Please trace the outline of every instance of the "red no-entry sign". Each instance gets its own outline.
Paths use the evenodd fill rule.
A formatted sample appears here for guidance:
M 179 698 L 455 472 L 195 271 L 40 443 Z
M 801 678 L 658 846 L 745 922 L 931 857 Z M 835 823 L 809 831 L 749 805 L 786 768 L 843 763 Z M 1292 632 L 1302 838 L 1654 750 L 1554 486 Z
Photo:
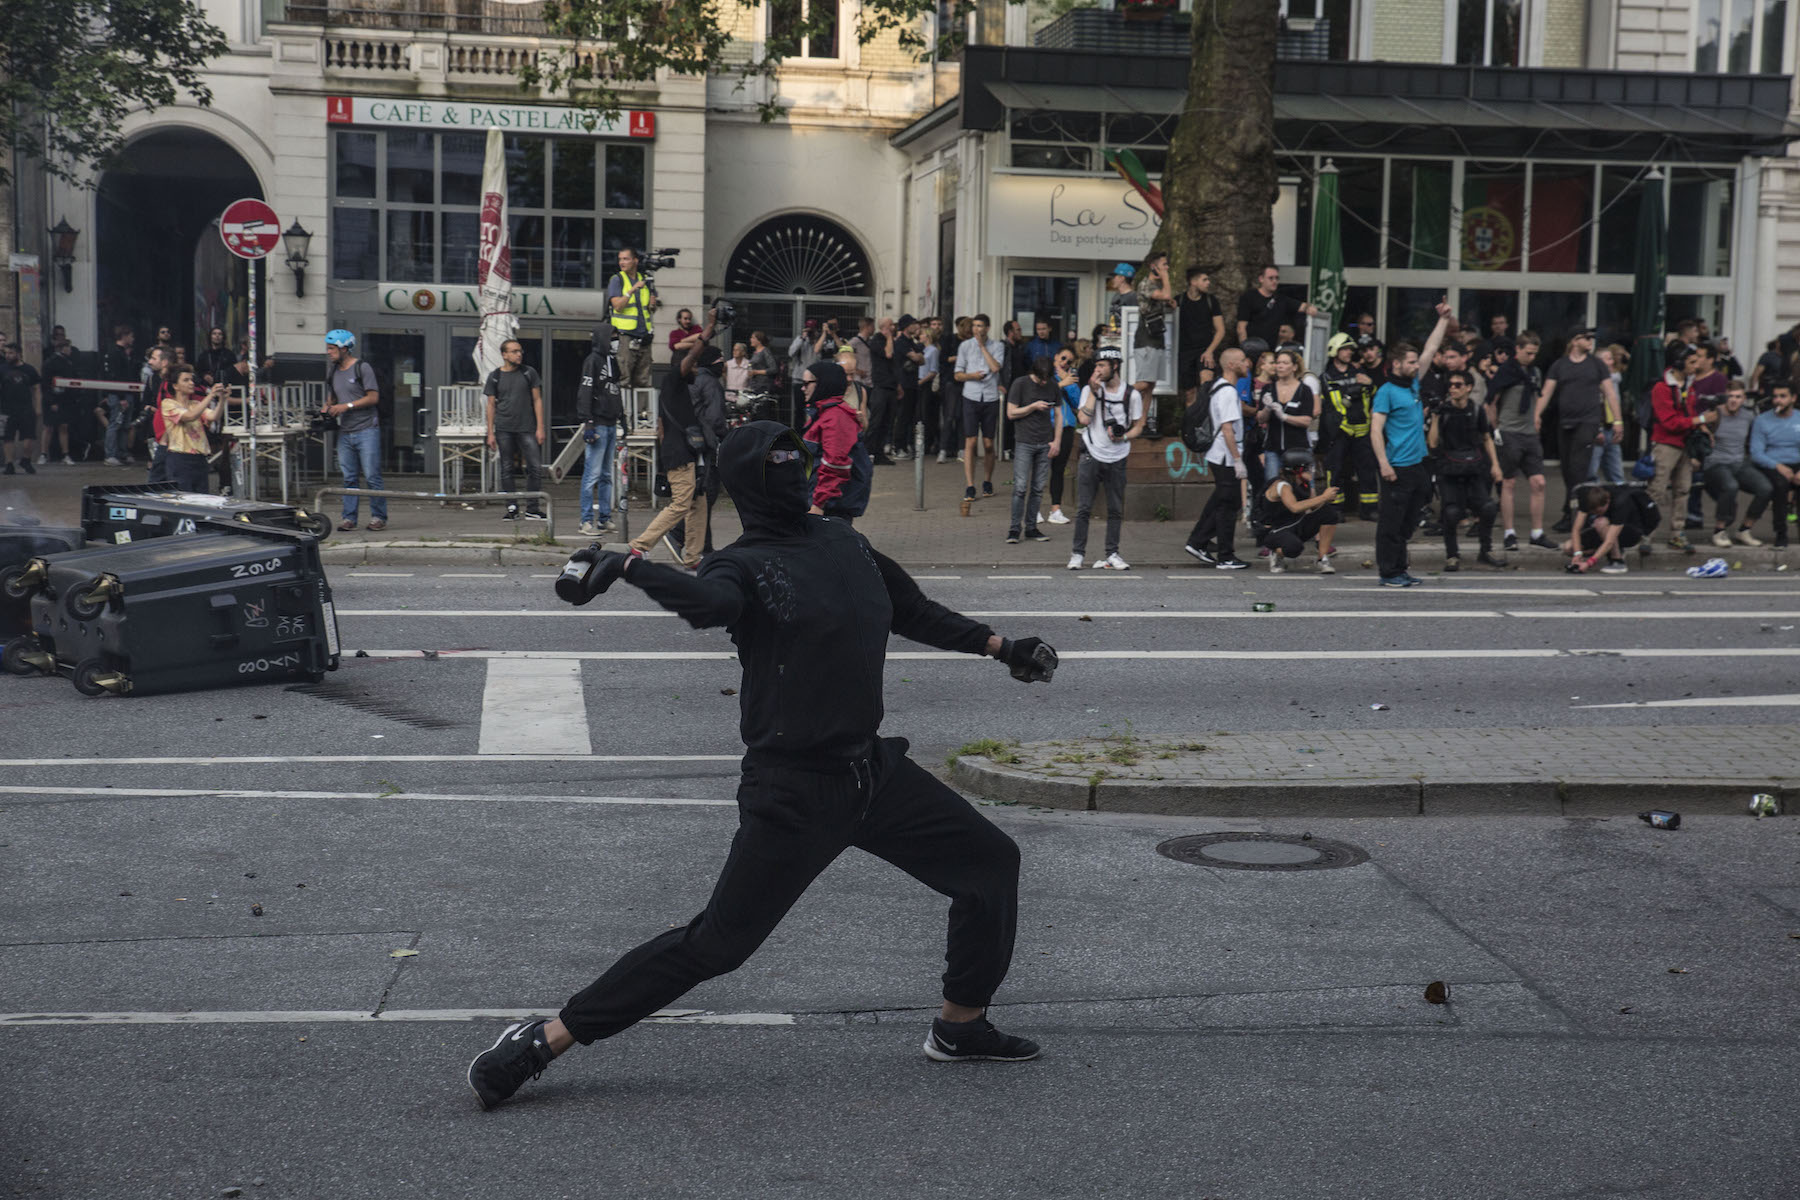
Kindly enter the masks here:
M 278 218 L 270 206 L 260 199 L 241 199 L 228 206 L 220 218 L 220 231 L 222 239 L 228 250 L 239 257 L 252 260 L 264 258 L 279 243 L 281 234 Z

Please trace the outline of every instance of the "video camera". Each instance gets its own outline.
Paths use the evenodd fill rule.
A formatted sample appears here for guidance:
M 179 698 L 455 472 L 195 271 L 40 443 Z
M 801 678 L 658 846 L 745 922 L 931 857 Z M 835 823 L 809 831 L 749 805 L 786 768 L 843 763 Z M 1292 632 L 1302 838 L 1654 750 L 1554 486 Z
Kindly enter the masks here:
M 658 248 L 644 254 L 640 263 L 640 269 L 646 274 L 657 270 L 675 267 L 677 257 L 681 251 L 677 248 Z

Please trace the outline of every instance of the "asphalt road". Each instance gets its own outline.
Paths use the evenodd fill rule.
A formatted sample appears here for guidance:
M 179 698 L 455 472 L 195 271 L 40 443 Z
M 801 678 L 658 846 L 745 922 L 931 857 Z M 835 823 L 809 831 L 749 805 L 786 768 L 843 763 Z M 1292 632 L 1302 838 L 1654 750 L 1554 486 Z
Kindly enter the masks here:
M 994 1016 L 1046 1045 L 1039 1063 L 936 1067 L 917 1051 L 941 966 L 942 899 L 854 853 L 833 866 L 744 970 L 696 989 L 677 1016 L 564 1058 L 501 1112 L 478 1113 L 461 1075 L 509 1013 L 550 1012 L 627 947 L 691 916 L 703 902 L 732 831 L 737 673 L 723 634 L 691 632 L 629 590 L 578 612 L 560 608 L 532 572 L 415 567 L 333 573 L 346 651 L 366 650 L 323 685 L 92 701 L 58 679 L 0 679 L 8 737 L 0 783 L 0 1053 L 14 1068 L 0 1094 L 0 1190 L 55 1197 L 355 1196 L 908 1197 L 1791 1196 L 1800 1013 L 1800 821 L 1694 816 L 1672 834 L 1626 819 L 1203 821 L 985 808 L 1023 847 L 1019 952 Z M 1677 576 L 1467 582 L 1385 593 L 1364 579 L 1169 572 L 996 579 L 969 568 L 924 582 L 943 601 L 1054 642 L 1066 657 L 1054 685 L 1021 688 L 994 663 L 893 643 L 886 724 L 930 764 L 975 737 L 1047 738 L 1075 731 L 1514 726 L 1792 720 L 1800 591 L 1772 575 L 1699 583 Z M 1168 836 L 1230 829 L 1308 832 L 1360 846 L 1370 861 L 1344 870 L 1280 873 L 1188 866 L 1154 852 Z M 1701 700 L 1733 708 L 1586 706 Z M 1450 1005 L 1424 1003 L 1431 981 L 1449 983 Z

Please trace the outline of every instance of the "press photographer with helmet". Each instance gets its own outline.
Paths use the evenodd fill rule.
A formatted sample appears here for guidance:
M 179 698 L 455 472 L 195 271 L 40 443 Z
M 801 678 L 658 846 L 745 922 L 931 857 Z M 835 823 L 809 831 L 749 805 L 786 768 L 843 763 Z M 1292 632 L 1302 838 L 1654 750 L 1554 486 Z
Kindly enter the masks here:
M 728 629 L 741 662 L 740 731 L 746 746 L 737 793 L 739 823 L 721 873 L 701 914 L 626 953 L 550 1020 L 517 1023 L 472 1062 L 467 1077 L 484 1109 L 499 1105 L 571 1046 L 613 1036 L 673 1003 L 702 981 L 730 972 L 748 960 L 822 871 L 852 845 L 881 858 L 951 899 L 941 1007 L 922 1048 L 931 1061 L 1025 1061 L 1041 1053 L 1034 1042 L 996 1030 L 984 1013 L 1010 966 L 1016 928 L 1020 854 L 1016 844 L 961 797 L 910 759 L 904 738 L 882 737 L 883 675 L 891 633 L 944 650 L 999 658 L 1021 682 L 1049 681 L 1057 664 L 1056 652 L 1036 638 L 1009 639 L 927 598 L 908 574 L 842 521 L 809 513 L 808 456 L 795 432 L 776 422 L 753 422 L 731 432 L 721 447 L 722 477 L 743 521 L 743 535 L 705 560 L 697 575 L 595 547 L 577 553 L 556 583 L 560 595 L 583 604 L 623 578 L 697 629 Z

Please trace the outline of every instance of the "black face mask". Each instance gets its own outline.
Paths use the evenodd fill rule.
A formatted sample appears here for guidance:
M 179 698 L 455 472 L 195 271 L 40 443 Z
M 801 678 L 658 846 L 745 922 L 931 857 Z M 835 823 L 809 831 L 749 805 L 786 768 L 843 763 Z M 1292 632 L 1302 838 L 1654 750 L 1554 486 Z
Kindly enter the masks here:
M 786 463 L 768 463 L 767 452 L 777 446 L 805 451 L 797 435 L 784 424 L 756 420 L 731 431 L 720 447 L 720 479 L 733 500 L 746 531 L 788 533 L 802 526 L 810 504 L 809 463 L 806 454 Z

